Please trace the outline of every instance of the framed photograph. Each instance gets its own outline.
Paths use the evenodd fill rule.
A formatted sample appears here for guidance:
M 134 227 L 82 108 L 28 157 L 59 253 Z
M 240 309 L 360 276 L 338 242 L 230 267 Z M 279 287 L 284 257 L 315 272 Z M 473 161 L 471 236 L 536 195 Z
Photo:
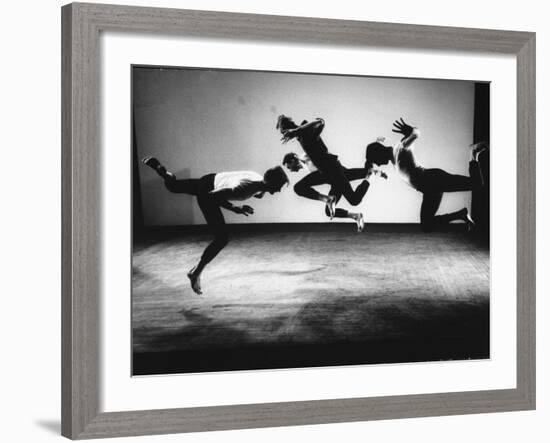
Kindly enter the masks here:
M 62 434 L 77 439 L 535 409 L 535 35 L 531 33 L 76 3 L 62 7 L 63 155 Z

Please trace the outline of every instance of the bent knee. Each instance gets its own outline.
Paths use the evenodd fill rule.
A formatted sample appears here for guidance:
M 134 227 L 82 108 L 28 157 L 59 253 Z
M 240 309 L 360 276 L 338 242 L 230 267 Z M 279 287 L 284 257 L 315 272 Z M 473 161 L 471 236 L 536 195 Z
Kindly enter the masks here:
M 346 199 L 351 206 L 358 206 L 362 201 L 362 197 L 358 197 L 354 196 L 348 199 L 347 197 Z
M 298 183 L 295 184 L 293 188 L 295 193 L 300 196 L 304 196 L 305 192 L 305 187 L 298 182 Z

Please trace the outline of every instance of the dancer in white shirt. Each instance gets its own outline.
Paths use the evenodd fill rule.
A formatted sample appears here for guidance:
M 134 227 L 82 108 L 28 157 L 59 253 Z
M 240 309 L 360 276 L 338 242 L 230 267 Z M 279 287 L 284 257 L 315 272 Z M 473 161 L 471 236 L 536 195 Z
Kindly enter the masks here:
M 253 208 L 247 205 L 235 206 L 229 201 L 241 201 L 254 197 L 261 198 L 266 192 L 273 194 L 280 191 L 284 184 L 288 183 L 288 178 L 282 167 L 278 166 L 267 170 L 263 176 L 253 171 L 237 171 L 214 173 L 208 174 L 198 179 L 177 179 L 175 175 L 168 171 L 155 157 L 145 157 L 142 162 L 153 169 L 164 181 L 165 187 L 171 192 L 193 195 L 197 197 L 197 202 L 210 229 L 214 235 L 214 239 L 205 249 L 198 263 L 187 274 L 194 292 L 202 295 L 200 276 L 204 269 L 228 243 L 228 236 L 227 227 L 220 207 L 247 216 L 254 213 Z

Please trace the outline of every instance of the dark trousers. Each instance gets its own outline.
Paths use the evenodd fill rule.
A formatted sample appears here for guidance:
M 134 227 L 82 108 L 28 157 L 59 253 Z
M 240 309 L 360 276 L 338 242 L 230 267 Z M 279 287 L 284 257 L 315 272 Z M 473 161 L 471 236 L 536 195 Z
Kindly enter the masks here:
M 361 202 L 369 187 L 369 182 L 365 180 L 359 184 L 355 190 L 353 190 L 350 184 L 350 180 L 346 175 L 346 168 L 343 167 L 336 156 L 328 155 L 317 164 L 315 164 L 320 172 L 325 176 L 327 183 L 331 185 L 331 190 L 335 193 L 337 193 L 345 198 L 352 206 L 356 206 Z
M 319 171 L 314 171 L 303 178 L 294 185 L 294 190 L 297 195 L 317 201 L 320 194 L 312 187 L 327 184 L 332 184 L 328 194 L 336 196 L 336 204 L 340 200 L 343 194 L 341 188 L 329 182 L 327 177 Z M 359 168 L 349 169 L 341 167 L 346 180 L 350 188 L 349 182 L 355 180 L 361 179 L 365 177 L 366 171 L 364 168 Z M 339 218 L 349 218 L 349 211 L 337 207 L 334 217 Z M 366 185 L 366 190 L 362 193 L 363 197 L 369 185 L 368 181 L 365 181 Z M 328 208 L 325 208 L 326 215 L 329 216 Z
M 420 215 L 421 226 L 424 231 L 429 232 L 439 227 L 450 223 L 451 221 L 461 219 L 466 208 L 451 213 L 440 215 L 435 215 L 440 205 L 444 192 L 458 192 L 469 191 L 481 188 L 483 185 L 483 181 L 479 165 L 476 161 L 471 161 L 469 165 L 469 177 L 460 175 L 454 175 L 440 169 L 425 169 L 417 176 L 417 190 L 423 193 Z
M 294 185 L 294 190 L 299 196 L 315 200 L 319 200 L 319 193 L 312 187 L 326 184 L 330 184 L 330 189 L 329 194 L 336 196 L 336 202 L 338 202 L 342 196 L 353 206 L 357 206 L 363 199 L 369 187 L 369 182 L 366 180 L 360 183 L 354 191 L 349 182 L 355 180 L 364 179 L 366 171 L 364 168 L 347 169 L 336 159 L 332 159 L 322 162 L 320 166 L 316 166 L 320 169 L 307 175 L 304 178 Z M 342 209 L 337 209 L 334 217 L 347 217 L 348 212 Z
M 201 257 L 201 266 L 203 267 L 211 261 L 228 243 L 228 236 L 227 227 L 220 207 L 216 201 L 211 197 L 210 193 L 214 188 L 214 182 L 215 174 L 208 174 L 199 179 L 186 179 L 166 178 L 164 182 L 167 189 L 173 193 L 182 193 L 196 196 L 199 207 L 211 231 L 214 235 L 214 239 L 207 247 L 204 251 Z

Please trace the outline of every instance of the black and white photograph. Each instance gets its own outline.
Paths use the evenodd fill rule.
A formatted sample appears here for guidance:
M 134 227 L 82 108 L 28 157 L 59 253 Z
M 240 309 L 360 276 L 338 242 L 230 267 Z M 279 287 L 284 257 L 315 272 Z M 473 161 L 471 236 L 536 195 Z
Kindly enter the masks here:
M 252 71 L 188 67 L 133 65 L 132 70 L 132 376 L 147 375 L 490 359 L 490 117 L 490 83 L 461 80 L 395 78 L 309 73 Z

